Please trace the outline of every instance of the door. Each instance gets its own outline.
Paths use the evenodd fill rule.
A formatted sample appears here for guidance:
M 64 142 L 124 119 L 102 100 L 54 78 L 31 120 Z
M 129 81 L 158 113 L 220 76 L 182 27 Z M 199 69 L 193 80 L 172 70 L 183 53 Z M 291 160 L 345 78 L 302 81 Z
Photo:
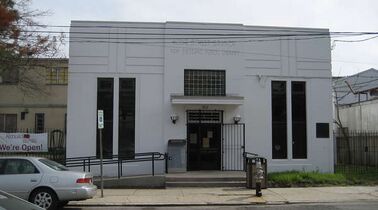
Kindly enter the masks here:
M 222 150 L 223 151 L 222 156 L 223 160 L 222 163 L 222 170 L 240 171 L 244 169 L 245 164 L 243 155 L 245 151 L 245 124 L 241 123 L 236 124 L 222 124 L 222 133 L 223 137 Z M 254 151 L 257 152 L 259 151 Z
M 188 170 L 221 170 L 221 124 L 210 124 L 196 123 L 194 124 L 188 124 Z
M 38 184 L 41 180 L 42 175 L 34 165 L 29 160 L 21 159 L 0 159 L 0 189 L 24 199 L 28 199 L 29 192 Z

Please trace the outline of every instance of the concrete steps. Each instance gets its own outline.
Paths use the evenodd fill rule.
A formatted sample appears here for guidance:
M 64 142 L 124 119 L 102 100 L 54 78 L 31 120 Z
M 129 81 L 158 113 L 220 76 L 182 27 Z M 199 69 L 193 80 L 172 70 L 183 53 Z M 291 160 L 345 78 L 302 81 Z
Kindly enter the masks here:
M 170 175 L 166 177 L 166 187 L 220 187 L 244 187 L 246 183 L 246 181 L 245 177 L 241 176 L 210 176 L 212 175 L 206 176 L 178 176 Z

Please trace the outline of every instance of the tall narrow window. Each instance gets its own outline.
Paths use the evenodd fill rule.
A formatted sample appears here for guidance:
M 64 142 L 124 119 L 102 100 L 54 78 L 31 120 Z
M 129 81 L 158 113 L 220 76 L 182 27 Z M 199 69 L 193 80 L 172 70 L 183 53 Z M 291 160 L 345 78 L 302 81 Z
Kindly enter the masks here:
M 135 78 L 121 78 L 119 81 L 119 149 L 118 153 L 122 158 L 129 159 L 133 159 L 135 152 Z
M 271 87 L 272 91 L 272 149 L 272 155 L 273 159 L 287 159 L 287 116 L 286 93 L 286 81 L 272 81 Z
M 307 145 L 306 122 L 306 86 L 305 82 L 292 82 L 291 84 L 292 112 L 292 150 L 292 154 L 294 159 L 303 159 L 307 158 Z
M 98 78 L 97 85 L 97 110 L 104 110 L 104 128 L 102 132 L 102 137 L 103 155 L 106 159 L 112 157 L 113 153 L 113 94 L 114 78 Z M 100 157 L 100 148 L 99 135 L 99 131 L 97 130 L 96 153 L 97 157 Z
M 35 116 L 35 132 L 38 133 L 43 133 L 45 129 L 45 118 L 44 113 L 36 113 Z

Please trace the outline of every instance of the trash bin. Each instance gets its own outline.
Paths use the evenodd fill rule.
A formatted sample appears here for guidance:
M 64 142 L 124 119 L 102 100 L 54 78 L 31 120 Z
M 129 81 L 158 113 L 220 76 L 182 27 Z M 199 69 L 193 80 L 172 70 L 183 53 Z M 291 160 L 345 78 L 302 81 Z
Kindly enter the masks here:
M 245 157 L 246 161 L 246 187 L 252 189 L 256 189 L 256 174 L 257 170 L 256 169 L 256 165 L 257 161 L 261 161 L 261 165 L 264 171 L 264 177 L 262 181 L 261 186 L 262 189 L 266 189 L 267 187 L 267 160 L 266 158 L 255 156 L 257 157 L 246 157 L 248 156 Z
M 168 154 L 168 166 L 167 168 L 169 173 L 186 172 L 186 162 L 187 164 L 186 157 L 187 159 L 186 150 L 186 140 L 184 139 L 172 139 L 168 141 L 168 150 L 167 148 Z

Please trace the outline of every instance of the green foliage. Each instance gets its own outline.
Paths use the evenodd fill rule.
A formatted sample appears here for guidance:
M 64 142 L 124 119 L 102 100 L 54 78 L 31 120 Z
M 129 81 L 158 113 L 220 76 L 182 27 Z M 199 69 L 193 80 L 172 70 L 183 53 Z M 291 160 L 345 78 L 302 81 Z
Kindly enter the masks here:
M 373 166 L 358 166 L 342 165 L 338 165 L 340 166 L 335 166 L 335 173 L 338 174 L 344 174 L 348 180 L 349 184 L 370 185 L 377 185 L 378 183 L 378 168 Z
M 325 174 L 317 172 L 306 172 L 291 171 L 287 172 L 268 173 L 268 179 L 270 186 L 284 186 L 288 187 L 295 186 L 310 186 L 331 185 L 344 185 L 348 182 L 345 176 L 341 174 Z
M 300 187 L 321 186 L 344 185 L 378 185 L 378 169 L 373 167 L 368 170 L 361 171 L 354 168 L 343 168 L 341 169 L 336 167 L 336 173 L 303 172 L 298 171 L 278 172 L 268 174 L 268 183 L 269 187 Z

